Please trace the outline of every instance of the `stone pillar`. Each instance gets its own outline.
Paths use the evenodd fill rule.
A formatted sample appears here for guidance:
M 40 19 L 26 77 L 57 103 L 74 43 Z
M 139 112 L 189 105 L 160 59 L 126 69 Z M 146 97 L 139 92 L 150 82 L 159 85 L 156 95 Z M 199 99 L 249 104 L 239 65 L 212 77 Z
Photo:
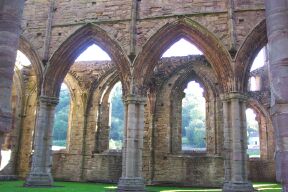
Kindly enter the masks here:
M 276 154 L 275 158 L 277 170 L 276 171 L 277 179 L 282 181 L 283 187 L 283 191 L 288 191 L 288 126 L 287 128 L 288 120 L 288 51 L 288 0 L 279 0 L 275 1 L 269 0 L 265 0 L 268 43 L 269 71 L 270 82 L 271 92 L 271 112 L 273 125 L 275 129 L 276 141 Z
M 18 45 L 18 40 L 20 32 L 21 20 L 24 4 L 24 0 L 1 0 L 0 3 L 0 150 L 4 141 L 4 133 L 10 131 L 12 127 L 11 100 L 10 102 L 12 88 L 14 69 L 15 62 Z M 0 154 L 0 165 L 1 163 L 1 152 Z
M 51 186 L 53 183 L 53 179 L 51 175 L 52 159 L 51 147 L 52 145 L 52 134 L 54 121 L 55 107 L 58 102 L 57 98 L 42 96 L 40 98 L 39 107 L 37 112 L 36 125 L 34 135 L 34 141 L 33 145 L 34 151 L 32 159 L 32 166 L 29 174 L 25 182 L 25 186 Z
M 145 187 L 144 180 L 142 176 L 142 155 L 143 147 L 144 125 L 144 105 L 146 99 L 140 96 L 132 95 L 128 95 L 125 100 L 126 106 L 126 112 L 124 138 L 122 153 L 123 153 L 122 172 L 122 176 L 119 180 L 118 187 L 118 191 L 124 192 L 125 191 L 136 191 L 138 192 L 145 191 Z
M 12 85 L 13 81 L 14 67 L 18 45 L 18 39 L 20 31 L 20 27 L 22 12 L 23 12 L 24 0 L 1 0 L 0 3 L 0 64 L 0 131 L 5 132 L 10 131 L 11 127 L 12 120 L 11 113 L 11 102 L 10 104 Z
M 0 131 L 0 165 L 1 167 L 2 158 L 1 154 L 2 146 L 4 142 L 5 138 L 5 134 L 4 133 Z
M 247 165 L 248 157 L 246 153 L 247 149 L 247 133 L 246 116 L 245 112 L 246 108 L 246 97 L 238 93 L 230 93 L 222 96 L 223 101 L 224 135 L 224 146 L 225 168 L 225 182 L 223 188 L 223 192 L 253 192 L 254 190 L 251 183 L 247 180 L 248 174 Z

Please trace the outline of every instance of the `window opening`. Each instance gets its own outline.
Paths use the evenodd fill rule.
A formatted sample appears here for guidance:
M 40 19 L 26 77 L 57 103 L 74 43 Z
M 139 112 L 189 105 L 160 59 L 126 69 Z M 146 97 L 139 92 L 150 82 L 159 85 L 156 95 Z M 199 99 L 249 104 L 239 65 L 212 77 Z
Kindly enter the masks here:
M 56 106 L 55 113 L 55 120 L 53 130 L 53 139 L 52 150 L 55 150 L 66 149 L 67 143 L 67 136 L 68 122 L 70 110 L 70 99 L 71 99 L 69 90 L 67 86 L 63 83 L 62 83 L 60 92 L 59 101 L 58 105 Z
M 206 124 L 205 126 L 206 114 L 205 99 L 203 96 L 204 91 L 197 82 L 193 81 L 188 83 L 187 87 L 184 91 L 186 96 L 182 100 L 182 151 L 206 151 Z
M 264 66 L 266 58 L 266 54 L 265 47 L 263 47 L 259 52 L 255 58 L 251 67 L 250 72 L 255 70 L 263 66 Z
M 247 142 L 248 146 L 247 153 L 248 154 L 250 158 L 260 157 L 260 139 L 259 128 L 259 124 L 257 120 L 256 119 L 256 114 L 253 109 L 249 108 L 247 109 L 246 110 L 247 128 Z
M 110 108 L 110 113 L 109 124 L 110 128 L 109 135 L 109 149 L 116 150 L 121 150 L 122 148 L 123 133 L 124 125 L 124 107 L 122 99 L 122 86 L 121 82 L 117 82 L 112 89 L 109 96 Z

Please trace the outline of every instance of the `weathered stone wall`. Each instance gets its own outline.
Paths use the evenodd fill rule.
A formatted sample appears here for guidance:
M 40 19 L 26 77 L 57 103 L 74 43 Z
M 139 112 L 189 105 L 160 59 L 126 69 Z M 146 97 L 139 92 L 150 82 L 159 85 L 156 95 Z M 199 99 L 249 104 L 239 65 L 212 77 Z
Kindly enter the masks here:
M 250 159 L 249 162 L 248 166 L 249 168 L 249 179 L 251 179 L 251 181 L 258 182 L 262 182 L 267 181 L 269 182 L 276 181 L 275 161 L 273 160 L 254 159 Z
M 110 36 L 114 38 L 120 43 L 121 47 L 128 52 L 129 48 L 130 34 L 129 30 L 130 26 L 131 12 L 131 1 L 100 1 L 90 0 L 86 1 L 66 0 L 56 1 L 52 10 L 52 25 L 51 29 L 47 29 L 47 19 L 49 14 L 50 4 L 48 0 L 42 1 L 29 0 L 25 2 L 24 16 L 22 24 L 23 28 L 23 36 L 34 46 L 41 58 L 45 51 L 44 45 L 46 41 L 50 42 L 49 53 L 51 56 L 61 44 L 77 29 L 83 26 L 87 23 L 94 23 L 104 29 Z M 189 0 L 176 3 L 172 0 L 162 1 L 154 1 L 140 1 L 138 6 L 137 37 L 137 46 L 140 50 L 147 40 L 161 28 L 166 24 L 176 20 L 182 16 L 196 21 L 207 28 L 211 32 L 229 49 L 230 42 L 227 1 L 223 0 L 219 1 L 205 1 L 201 0 L 193 1 Z M 241 45 L 245 38 L 258 22 L 264 19 L 264 4 L 262 0 L 256 2 L 252 1 L 235 1 L 235 22 L 237 45 Z M 47 30 L 51 32 L 51 37 L 47 36 Z
M 145 104 L 145 124 L 143 158 L 143 174 L 146 180 L 151 183 L 174 183 L 199 186 L 220 186 L 224 180 L 222 104 L 219 96 L 223 91 L 220 80 L 215 73 L 215 66 L 209 64 L 203 56 L 188 56 L 190 57 L 161 59 L 154 69 L 148 89 L 150 94 L 149 98 L 156 101 Z M 24 15 L 22 22 L 22 37 L 25 38 L 40 59 L 44 67 L 52 56 L 75 31 L 91 23 L 101 29 L 123 49 L 125 54 L 129 55 L 131 39 L 135 35 L 136 43 L 136 54 L 149 54 L 140 52 L 149 39 L 159 32 L 165 26 L 183 18 L 190 19 L 197 22 L 216 37 L 218 45 L 223 44 L 226 49 L 230 51 L 233 32 L 236 40 L 236 52 L 250 33 L 258 23 L 264 19 L 264 5 L 263 0 L 252 1 L 248 0 L 235 1 L 234 7 L 232 11 L 234 16 L 234 26 L 230 26 L 229 7 L 226 0 L 186 0 L 181 2 L 174 0 L 153 1 L 153 0 L 138 1 L 138 8 L 136 26 L 136 35 L 131 33 L 131 11 L 132 1 L 124 0 L 113 1 L 105 0 L 100 1 L 90 0 L 83 1 L 73 0 L 47 1 L 26 0 L 25 4 Z M 68 131 L 68 144 L 66 150 L 54 152 L 52 172 L 55 178 L 76 181 L 83 180 L 116 182 L 121 175 L 121 168 L 122 158 L 120 152 L 108 151 L 108 143 L 109 129 L 108 125 L 109 105 L 107 101 L 112 86 L 119 80 L 129 80 L 122 77 L 117 67 L 118 60 L 111 62 L 89 62 L 77 63 L 71 67 L 69 72 L 64 81 L 68 85 L 72 97 Z M 181 151 L 181 135 L 177 134 L 181 128 L 180 103 L 182 91 L 179 87 L 195 77 L 205 88 L 205 95 L 207 102 L 207 150 L 205 154 L 198 153 L 186 154 Z M 269 145 L 274 146 L 273 128 L 267 119 L 267 114 L 261 117 L 261 159 L 249 161 L 250 179 L 257 181 L 265 180 L 274 180 L 274 174 L 269 174 L 268 170 L 273 172 L 273 156 L 274 148 Z M 29 170 L 35 120 L 35 111 L 37 107 L 37 92 L 30 90 L 25 101 L 19 155 L 19 175 L 24 178 Z M 267 87 L 260 92 L 248 93 L 250 97 L 258 102 L 268 112 L 270 93 Z M 72 54 L 68 51 L 73 47 L 64 47 L 71 58 L 77 56 L 84 50 L 84 46 Z M 262 85 L 268 85 L 268 77 L 265 73 L 262 77 Z M 79 34 L 74 41 L 80 39 L 92 31 L 84 31 L 86 34 Z M 34 76 L 28 85 L 36 85 Z M 108 40 L 102 38 L 101 42 L 105 44 Z M 265 168 L 266 173 L 258 171 Z M 37 77 L 38 81 L 44 77 Z M 103 49 L 108 50 L 104 45 Z M 87 45 L 92 43 L 87 41 Z
M 216 87 L 211 88 L 211 84 L 215 85 L 216 81 L 210 65 L 206 62 L 204 58 L 200 56 L 194 56 L 183 58 L 163 58 L 155 70 L 155 78 L 157 83 L 159 83 L 159 87 L 156 88 L 157 92 L 155 112 L 154 137 L 152 138 L 154 141 L 154 161 L 153 170 L 154 172 L 152 180 L 153 183 L 181 183 L 185 185 L 204 186 L 219 186 L 223 183 L 224 177 L 223 158 L 217 155 L 222 153 L 216 150 L 222 148 L 221 143 L 217 142 L 222 139 L 220 126 L 214 120 L 217 116 L 218 110 L 216 106 L 214 108 L 215 97 L 219 94 Z M 207 109 L 206 130 L 206 136 L 207 150 L 204 152 L 195 151 L 189 152 L 182 151 L 181 146 L 181 113 L 183 92 L 188 82 L 194 80 L 204 86 Z M 212 166 L 214 170 L 211 172 Z M 173 169 L 168 168 L 173 166 Z
M 180 120 L 171 116 L 172 101 L 177 98 L 162 100 L 158 98 L 171 98 L 171 92 L 173 89 L 173 85 L 179 77 L 185 75 L 184 71 L 189 67 L 197 72 L 204 77 L 205 71 L 207 76 L 215 80 L 212 74 L 209 74 L 209 64 L 205 63 L 205 59 L 199 57 L 169 58 L 160 61 L 155 72 L 155 81 L 157 86 L 162 87 L 157 97 L 156 111 L 155 115 L 154 136 L 154 146 L 150 144 L 151 136 L 149 133 L 151 131 L 148 106 L 146 108 L 146 124 L 145 145 L 143 159 L 144 163 L 143 168 L 145 178 L 153 183 L 175 183 L 187 185 L 204 186 L 220 186 L 223 181 L 224 170 L 223 165 L 223 157 L 212 154 L 221 154 L 222 148 L 222 141 L 221 116 L 215 114 L 209 115 L 215 127 L 207 133 L 212 135 L 207 147 L 208 156 L 204 154 L 176 154 L 180 152 L 170 152 L 171 142 L 179 143 L 179 139 L 171 137 L 171 125 Z M 79 128 L 85 123 L 81 120 L 84 115 L 79 110 L 83 104 L 80 98 L 84 95 L 80 87 L 84 88 L 91 87 L 91 82 L 97 81 L 102 78 L 103 80 L 99 82 L 99 89 L 95 89 L 95 103 L 100 102 L 101 95 L 105 94 L 102 89 L 106 85 L 112 87 L 115 81 L 115 76 L 110 77 L 110 85 L 103 76 L 113 65 L 109 64 L 104 67 L 95 67 L 92 69 L 91 64 L 87 61 L 87 68 L 83 65 L 75 65 L 65 80 L 67 84 L 72 92 L 72 103 L 68 135 L 69 141 L 68 147 L 66 151 L 55 152 L 53 156 L 53 171 L 55 179 L 60 179 L 77 181 L 81 179 L 92 181 L 101 181 L 116 182 L 121 174 L 121 154 L 113 152 L 105 151 L 95 153 L 94 148 L 97 141 L 96 132 L 97 122 L 97 111 L 99 106 L 95 104 L 91 107 L 88 118 L 88 124 L 85 141 L 83 138 L 84 130 Z M 273 170 L 273 161 L 261 160 L 250 160 L 250 178 L 256 181 L 267 180 L 273 180 L 274 176 L 267 174 L 258 174 L 261 167 L 266 166 L 268 170 Z M 155 151 L 154 164 L 150 165 L 152 156 L 151 151 L 153 147 Z M 26 166 L 25 171 L 27 174 L 29 164 L 25 163 L 21 168 Z M 32 129 L 29 131 L 24 131 L 30 136 Z M 83 144 L 87 146 L 83 154 Z M 108 133 L 105 137 L 101 139 L 108 140 Z M 26 135 L 24 141 L 28 141 L 29 137 Z M 95 81 L 95 74 L 103 74 L 98 76 Z M 209 179 L 202 180 L 200 175 Z M 216 127 L 218 135 L 214 135 Z M 31 145 L 25 145 L 29 148 L 31 152 Z M 151 178 L 151 171 L 153 171 L 153 178 Z M 186 77 L 191 80 L 191 75 Z M 218 122 L 213 122 L 216 117 Z M 174 112 L 178 110 L 173 108 Z M 217 143 L 216 147 L 213 143 Z

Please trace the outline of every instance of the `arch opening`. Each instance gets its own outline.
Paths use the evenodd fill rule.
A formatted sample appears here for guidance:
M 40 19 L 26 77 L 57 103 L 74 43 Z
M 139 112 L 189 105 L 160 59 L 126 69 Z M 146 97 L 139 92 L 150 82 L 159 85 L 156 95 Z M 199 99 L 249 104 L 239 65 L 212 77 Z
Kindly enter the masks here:
M 11 158 L 12 151 L 10 147 L 10 149 L 5 146 L 2 146 L 1 153 L 0 171 L 2 171 L 8 164 Z M 7 140 L 7 137 L 4 139 Z
M 185 39 L 186 38 L 182 38 L 176 42 L 172 45 L 163 53 L 161 58 L 176 56 L 180 56 L 197 55 L 203 55 L 203 52 L 199 50 L 196 46 Z
M 69 117 L 70 109 L 71 97 L 70 92 L 66 84 L 62 83 L 60 91 L 59 102 L 55 109 L 55 117 L 53 129 L 53 133 L 52 150 L 55 150 L 66 149 L 67 145 L 67 132 L 69 125 Z
M 250 73 L 251 72 L 262 67 L 263 66 L 264 66 L 266 59 L 267 61 L 266 54 L 266 46 L 262 48 L 258 53 L 254 60 L 252 65 L 250 69 Z
M 206 116 L 205 99 L 203 96 L 204 91 L 200 84 L 195 81 L 190 81 L 184 91 L 185 96 L 182 100 L 182 151 L 206 151 L 206 124 L 205 126 Z
M 249 156 L 249 158 L 259 158 L 260 156 L 260 137 L 259 128 L 259 124 L 257 120 L 257 116 L 255 112 L 252 108 L 248 108 L 247 110 L 246 108 L 247 129 L 247 143 L 248 147 L 247 149 L 247 153 Z
M 88 47 L 76 58 L 75 62 L 86 61 L 111 61 L 111 59 L 109 55 L 102 49 L 97 45 L 95 44 L 93 44 Z
M 254 60 L 252 65 L 250 69 L 250 73 L 248 81 L 248 91 L 260 91 L 261 89 L 261 72 L 258 70 L 260 69 L 266 64 L 267 60 L 266 47 L 263 47 L 258 53 Z
M 24 67 L 27 67 L 31 65 L 31 63 L 29 59 L 28 59 L 26 55 L 19 50 L 17 52 L 15 66 L 16 67 L 20 70 Z
M 112 150 L 121 150 L 122 148 L 123 139 L 124 119 L 124 107 L 122 99 L 122 85 L 120 81 L 115 84 L 110 93 L 109 98 L 110 107 L 109 116 L 109 128 L 110 126 L 109 135 L 109 149 Z

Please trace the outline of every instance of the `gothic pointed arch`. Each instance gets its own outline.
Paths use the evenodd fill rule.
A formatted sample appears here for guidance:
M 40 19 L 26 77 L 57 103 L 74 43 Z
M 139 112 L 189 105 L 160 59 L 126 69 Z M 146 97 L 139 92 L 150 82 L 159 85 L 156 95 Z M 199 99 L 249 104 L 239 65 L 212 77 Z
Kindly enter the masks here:
M 42 62 L 38 54 L 31 44 L 31 43 L 27 42 L 29 41 L 24 38 L 26 37 L 20 36 L 19 39 L 19 47 L 18 49 L 29 59 L 34 70 L 36 74 L 37 82 L 37 89 L 40 90 L 42 81 L 43 81 L 43 74 L 44 68 L 42 64 Z
M 255 99 L 251 98 L 249 98 L 247 104 L 247 109 L 250 108 L 256 113 L 256 119 L 258 123 L 259 127 L 260 141 L 260 148 L 261 158 L 266 159 L 274 159 L 275 143 L 275 134 L 273 126 L 271 117 L 265 106 Z
M 233 72 L 231 64 L 231 58 L 227 50 L 218 38 L 205 28 L 198 23 L 190 19 L 184 18 L 171 23 L 168 23 L 159 30 L 147 41 L 142 50 L 136 58 L 134 64 L 135 72 L 134 76 L 139 86 L 142 82 L 146 83 L 150 79 L 146 77 L 149 77 L 152 73 L 154 68 L 162 54 L 173 44 L 180 39 L 184 38 L 198 47 L 204 54 L 216 73 L 218 79 L 223 89 L 227 90 L 231 89 L 231 84 L 233 77 Z
M 90 23 L 75 31 L 72 35 L 66 39 L 54 53 L 49 61 L 49 65 L 46 71 L 44 79 L 43 88 L 43 95 L 47 95 L 57 97 L 60 89 L 61 83 L 68 72 L 71 66 L 75 60 L 85 49 L 93 44 L 96 44 L 104 50 L 111 58 L 116 64 L 117 69 L 120 71 L 120 75 L 122 79 L 128 78 L 129 74 L 129 60 L 124 51 L 116 41 L 109 36 L 107 32 L 96 25 Z
M 247 90 L 249 76 L 250 70 L 254 60 L 257 55 L 258 52 L 266 45 L 268 41 L 267 37 L 266 24 L 266 20 L 264 19 L 255 26 L 249 33 L 240 47 L 236 55 L 236 70 L 234 70 L 238 73 L 236 75 L 240 82 L 240 89 L 243 91 Z
M 102 91 L 99 92 L 102 92 L 105 88 L 107 86 L 116 78 L 119 80 L 119 74 L 117 70 L 113 67 L 106 72 L 98 79 L 93 82 L 92 81 L 91 87 L 88 93 L 87 100 L 87 111 L 86 111 L 88 114 L 91 107 L 93 104 L 94 99 L 93 97 L 95 96 L 95 92 L 97 88 Z M 122 82 L 121 82 L 122 84 L 124 83 Z

